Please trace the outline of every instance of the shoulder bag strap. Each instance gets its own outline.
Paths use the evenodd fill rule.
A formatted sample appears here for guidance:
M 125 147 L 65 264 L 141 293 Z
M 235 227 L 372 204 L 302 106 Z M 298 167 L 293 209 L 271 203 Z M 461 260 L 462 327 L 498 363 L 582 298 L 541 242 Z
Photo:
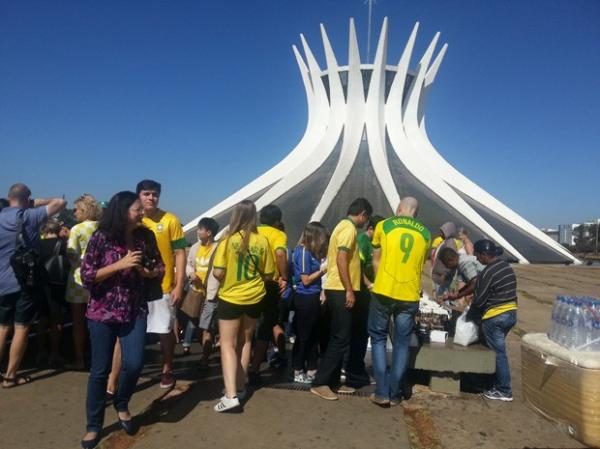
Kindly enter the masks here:
M 27 241 L 25 236 L 23 232 L 23 226 L 24 222 L 23 215 L 23 210 L 19 210 L 17 213 L 16 226 L 16 230 L 17 230 L 15 238 L 16 238 L 16 248 L 27 247 Z
M 213 264 L 216 253 L 219 243 L 215 242 L 212 244 L 216 246 L 215 247 L 211 254 L 207 270 L 207 280 L 213 268 Z
M 60 239 L 61 238 L 58 238 L 53 251 L 53 255 L 56 256 L 60 256 L 62 243 Z

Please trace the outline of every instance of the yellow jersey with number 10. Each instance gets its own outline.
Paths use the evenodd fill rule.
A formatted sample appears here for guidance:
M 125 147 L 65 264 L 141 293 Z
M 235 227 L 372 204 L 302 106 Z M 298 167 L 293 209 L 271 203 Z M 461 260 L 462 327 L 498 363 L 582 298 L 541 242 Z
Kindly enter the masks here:
M 238 232 L 219 243 L 213 263 L 213 268 L 226 270 L 218 295 L 221 300 L 240 305 L 247 305 L 259 303 L 265 294 L 265 287 L 261 275 L 272 275 L 275 269 L 273 258 L 267 239 L 263 236 L 256 233 L 250 234 L 248 251 L 244 254 L 240 254 L 240 249 L 244 233 Z
M 430 232 L 421 222 L 414 218 L 405 216 L 397 216 L 385 220 L 378 223 L 375 229 L 372 242 L 373 248 L 381 250 L 381 254 L 378 269 L 372 291 L 379 294 L 398 300 L 409 301 L 420 301 L 421 275 L 431 240 Z

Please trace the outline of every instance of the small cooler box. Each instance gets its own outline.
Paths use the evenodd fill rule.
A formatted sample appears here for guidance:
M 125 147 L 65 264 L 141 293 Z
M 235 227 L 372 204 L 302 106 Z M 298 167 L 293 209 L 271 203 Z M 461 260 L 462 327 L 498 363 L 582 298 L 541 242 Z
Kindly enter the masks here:
M 531 406 L 539 413 L 558 424 L 560 428 L 584 444 L 600 448 L 600 352 L 585 352 L 569 350 L 550 340 L 545 333 L 526 334 L 522 340 L 522 380 L 524 395 Z

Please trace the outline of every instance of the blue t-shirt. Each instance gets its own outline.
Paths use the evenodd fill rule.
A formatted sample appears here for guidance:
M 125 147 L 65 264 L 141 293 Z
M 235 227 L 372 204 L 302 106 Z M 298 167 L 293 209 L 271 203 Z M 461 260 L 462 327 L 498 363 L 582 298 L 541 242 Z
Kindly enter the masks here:
M 320 277 L 307 286 L 302 283 L 301 278 L 301 274 L 309 275 L 320 270 L 320 261 L 308 250 L 304 246 L 300 245 L 293 251 L 294 278 L 296 281 L 296 294 L 305 295 L 310 295 L 320 293 L 322 289 Z
M 46 205 L 31 209 L 22 209 L 11 207 L 6 207 L 0 211 L 0 295 L 4 295 L 16 292 L 21 289 L 10 264 L 10 258 L 14 252 L 16 247 L 17 219 L 17 213 L 21 210 L 23 211 L 23 231 L 33 246 L 37 245 L 39 241 L 39 228 L 48 218 Z

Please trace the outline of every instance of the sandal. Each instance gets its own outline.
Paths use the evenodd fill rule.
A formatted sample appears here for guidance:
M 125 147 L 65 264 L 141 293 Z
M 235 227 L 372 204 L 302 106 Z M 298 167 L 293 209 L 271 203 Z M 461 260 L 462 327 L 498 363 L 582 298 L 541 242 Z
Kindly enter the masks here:
M 14 378 L 10 378 L 4 377 L 3 380 L 2 387 L 6 389 L 12 388 L 30 383 L 34 380 L 29 376 L 23 375 L 19 375 Z

